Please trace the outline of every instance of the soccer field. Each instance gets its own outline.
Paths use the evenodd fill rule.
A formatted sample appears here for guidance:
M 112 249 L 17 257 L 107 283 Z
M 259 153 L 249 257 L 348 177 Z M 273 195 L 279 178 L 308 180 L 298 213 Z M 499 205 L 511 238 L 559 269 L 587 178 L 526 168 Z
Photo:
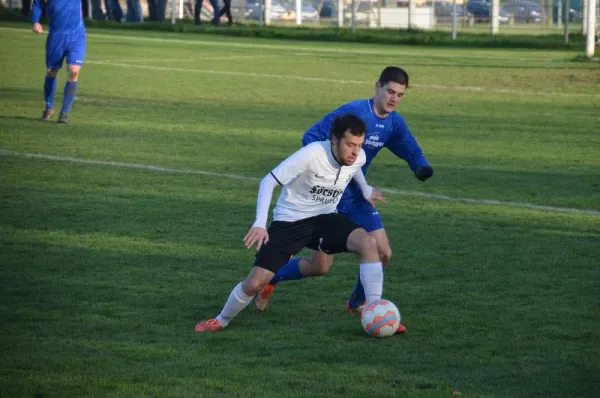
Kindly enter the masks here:
M 574 62 L 576 53 L 557 51 L 457 49 L 245 39 L 192 34 L 90 30 L 78 95 L 68 125 L 42 122 L 45 37 L 34 36 L 24 25 L 4 24 L 0 27 L 0 349 L 0 396 L 245 397 L 451 397 L 456 390 L 466 397 L 599 397 L 600 391 L 600 69 L 598 64 Z M 217 315 L 232 288 L 248 273 L 255 252 L 244 249 L 242 239 L 254 220 L 258 180 L 301 145 L 302 132 L 326 113 L 348 101 L 371 96 L 380 70 L 387 65 L 403 66 L 411 76 L 411 87 L 399 108 L 437 174 L 424 184 L 415 179 L 406 164 L 384 150 L 369 168 L 369 182 L 386 190 L 387 204 L 379 206 L 394 254 L 385 278 L 383 297 L 397 303 L 408 331 L 404 337 L 370 339 L 361 329 L 359 317 L 345 313 L 344 304 L 357 279 L 358 261 L 353 255 L 339 255 L 329 276 L 279 284 L 268 313 L 256 312 L 253 302 L 222 334 L 195 334 L 195 322 Z M 55 104 L 59 109 L 66 75 L 60 72 Z

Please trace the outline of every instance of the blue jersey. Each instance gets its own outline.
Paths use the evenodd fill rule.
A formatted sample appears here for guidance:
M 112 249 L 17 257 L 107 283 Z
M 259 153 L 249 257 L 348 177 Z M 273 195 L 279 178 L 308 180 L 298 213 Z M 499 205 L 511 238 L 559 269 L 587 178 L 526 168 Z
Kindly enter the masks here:
M 417 142 L 410 132 L 404 120 L 396 111 L 383 118 L 378 117 L 373 111 L 373 99 L 353 101 L 340 107 L 327 115 L 304 133 L 303 140 L 303 146 L 315 141 L 322 141 L 330 139 L 330 133 L 332 122 L 337 116 L 350 113 L 359 117 L 366 123 L 366 135 L 363 149 L 366 154 L 366 162 L 362 169 L 366 177 L 367 170 L 371 162 L 384 146 L 397 156 L 406 161 L 413 172 L 420 166 L 429 166 Z M 339 210 L 347 211 L 353 207 L 366 203 L 357 184 L 353 180 L 345 191 L 338 205 Z
M 49 34 L 55 35 L 58 34 L 70 34 L 83 33 L 85 29 L 82 12 L 82 4 L 81 0 L 34 0 L 32 7 L 32 24 L 39 23 L 42 15 L 43 8 L 46 7 L 46 14 L 50 21 Z

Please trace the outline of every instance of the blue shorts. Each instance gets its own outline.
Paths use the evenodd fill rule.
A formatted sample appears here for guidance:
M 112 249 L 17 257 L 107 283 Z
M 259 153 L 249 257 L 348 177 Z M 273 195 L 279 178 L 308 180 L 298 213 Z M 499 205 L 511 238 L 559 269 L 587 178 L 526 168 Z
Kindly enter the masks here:
M 383 223 L 377 209 L 369 204 L 368 202 L 364 201 L 365 202 L 354 203 L 350 206 L 338 206 L 338 213 L 357 224 L 368 232 L 372 232 L 384 228 Z
M 86 48 L 86 43 L 85 32 L 73 32 L 75 33 L 58 34 L 54 35 L 50 33 L 47 38 L 46 45 L 46 65 L 48 69 L 60 69 L 65 58 L 67 61 L 67 65 L 73 65 L 82 66 L 84 61 Z

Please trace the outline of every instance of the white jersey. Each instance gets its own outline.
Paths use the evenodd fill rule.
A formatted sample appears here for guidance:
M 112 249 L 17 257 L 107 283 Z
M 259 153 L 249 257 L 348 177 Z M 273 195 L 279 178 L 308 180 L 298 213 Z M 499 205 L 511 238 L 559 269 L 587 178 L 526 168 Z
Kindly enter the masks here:
M 366 162 L 366 155 L 362 148 L 353 166 L 343 166 L 339 164 L 332 154 L 331 141 L 321 141 L 312 143 L 302 148 L 289 157 L 271 171 L 271 174 L 283 188 L 273 212 L 273 220 L 292 222 L 323 214 L 334 213 L 344 191 L 351 180 Z

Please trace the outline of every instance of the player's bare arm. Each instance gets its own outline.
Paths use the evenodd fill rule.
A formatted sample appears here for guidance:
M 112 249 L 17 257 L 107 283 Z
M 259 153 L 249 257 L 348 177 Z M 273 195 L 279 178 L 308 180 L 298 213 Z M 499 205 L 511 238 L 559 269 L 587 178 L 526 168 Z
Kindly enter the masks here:
M 386 203 L 384 196 L 384 194 L 377 188 L 373 187 L 373 189 L 371 195 L 367 198 L 366 198 L 369 203 L 374 207 L 376 207 L 375 202 L 374 204 L 375 201 L 381 203 Z
M 362 170 L 359 169 L 356 173 L 353 178 L 358 185 L 362 192 L 364 198 L 374 207 L 376 207 L 375 202 L 385 203 L 385 199 L 383 193 L 378 189 L 369 185 L 368 184 Z

